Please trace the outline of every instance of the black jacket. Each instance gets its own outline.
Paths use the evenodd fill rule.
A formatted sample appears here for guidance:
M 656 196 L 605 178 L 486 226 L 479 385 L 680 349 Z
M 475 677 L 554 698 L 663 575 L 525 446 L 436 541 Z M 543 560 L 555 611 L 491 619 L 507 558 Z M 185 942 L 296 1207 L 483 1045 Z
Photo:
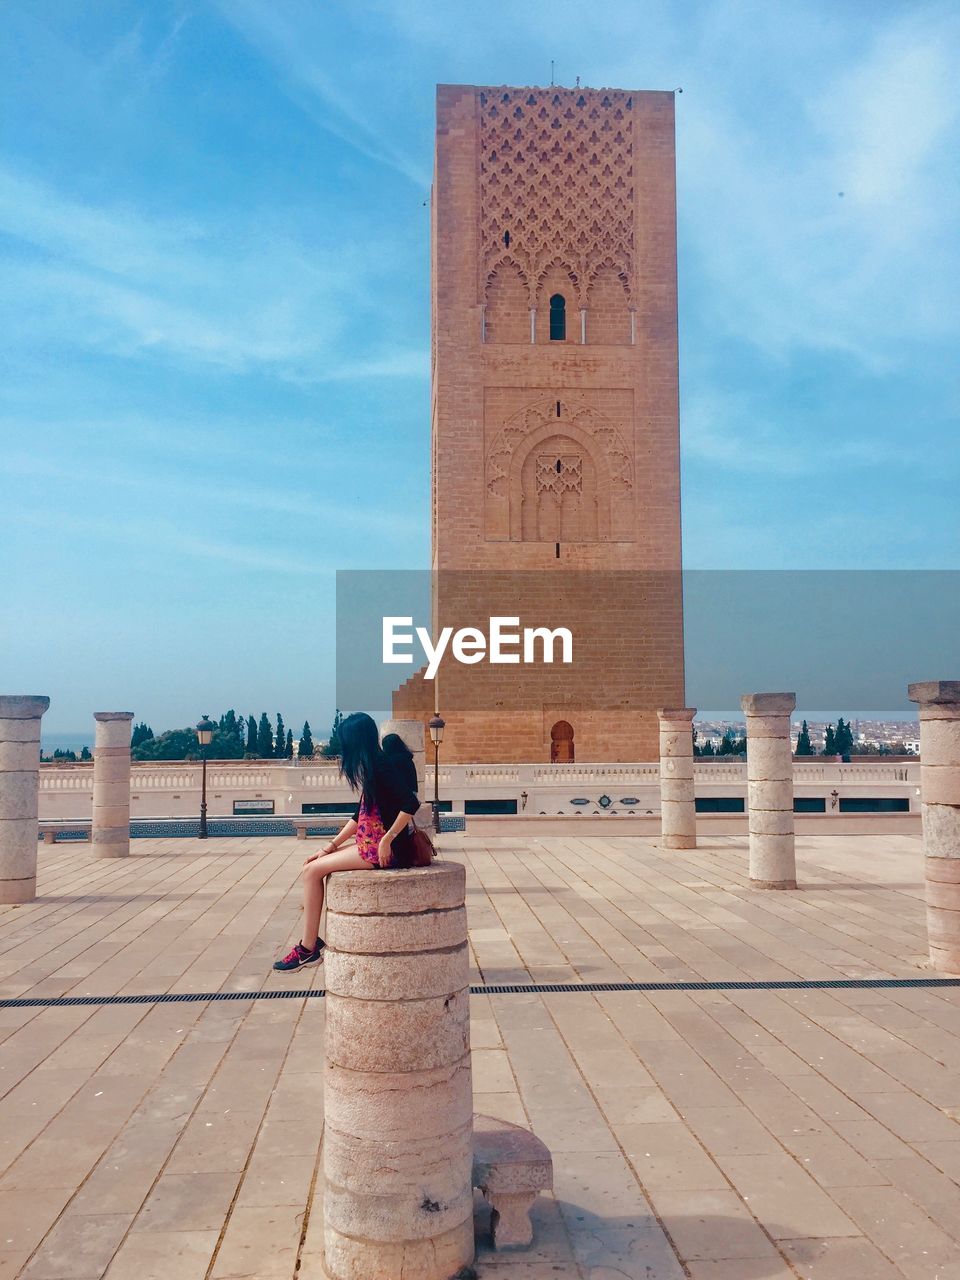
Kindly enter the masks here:
M 415 789 L 416 783 L 416 772 L 412 760 L 383 757 L 376 768 L 372 788 L 366 794 L 367 801 L 376 805 L 385 828 L 390 829 L 400 812 L 415 815 L 420 805 Z M 393 844 L 394 865 L 403 865 L 412 853 L 409 831 L 403 830 L 395 838 Z M 359 803 L 353 811 L 354 821 L 359 820 Z
M 416 795 L 418 786 L 416 766 L 411 755 L 398 753 L 395 757 L 387 754 L 386 758 L 388 763 L 396 766 L 398 778 L 407 789 Z

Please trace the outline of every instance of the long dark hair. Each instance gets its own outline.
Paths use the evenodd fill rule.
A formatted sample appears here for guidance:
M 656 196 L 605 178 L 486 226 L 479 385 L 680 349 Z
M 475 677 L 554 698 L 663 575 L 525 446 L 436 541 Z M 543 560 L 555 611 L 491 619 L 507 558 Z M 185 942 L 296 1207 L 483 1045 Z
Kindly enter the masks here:
M 376 723 L 367 713 L 359 712 L 352 714 L 342 721 L 339 730 L 341 750 L 341 774 L 356 791 L 372 791 L 376 767 L 383 757 Z
M 413 760 L 413 753 L 401 736 L 396 733 L 391 733 L 384 736 L 381 745 L 383 754 L 393 759 L 402 760 Z

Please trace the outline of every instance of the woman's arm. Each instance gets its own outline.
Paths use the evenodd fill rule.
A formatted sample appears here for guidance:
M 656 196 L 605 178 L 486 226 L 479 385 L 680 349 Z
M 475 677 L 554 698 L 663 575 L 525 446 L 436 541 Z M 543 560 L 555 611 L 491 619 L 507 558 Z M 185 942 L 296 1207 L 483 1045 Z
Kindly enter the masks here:
M 319 854 L 312 855 L 307 861 L 313 861 L 316 857 L 334 852 L 344 845 L 355 833 L 357 829 L 357 821 L 352 817 L 345 824 L 338 834 L 321 849 Z
M 351 817 L 346 823 L 334 839 L 330 843 L 327 851 L 331 852 L 335 851 L 348 841 L 356 833 L 358 825 L 356 819 Z
M 401 811 L 391 826 L 381 839 L 378 848 L 379 863 L 381 868 L 385 868 L 390 865 L 392 857 L 392 842 L 401 831 L 405 830 L 407 826 L 413 819 L 412 814 Z

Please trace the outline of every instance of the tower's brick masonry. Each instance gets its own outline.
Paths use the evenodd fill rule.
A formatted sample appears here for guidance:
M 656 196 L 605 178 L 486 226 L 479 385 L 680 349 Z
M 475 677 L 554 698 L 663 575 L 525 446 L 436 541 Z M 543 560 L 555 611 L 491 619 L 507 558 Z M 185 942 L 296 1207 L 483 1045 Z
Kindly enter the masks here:
M 433 568 L 438 571 L 435 625 L 463 626 L 497 611 L 519 614 L 523 625 L 605 626 L 609 639 L 601 661 L 581 662 L 557 684 L 538 682 L 525 667 L 497 667 L 493 696 L 477 697 L 477 669 L 445 663 L 440 680 L 440 706 L 448 725 L 442 754 L 450 761 L 620 760 L 657 759 L 657 706 L 684 705 L 680 540 L 674 108 L 672 93 L 582 89 L 439 86 L 433 215 L 432 396 Z M 394 715 L 431 714 L 434 691 L 415 678 L 395 694 Z M 613 589 L 611 570 L 637 574 Z M 516 571 L 512 598 L 503 583 L 503 571 Z M 489 599 L 482 571 L 494 571 Z

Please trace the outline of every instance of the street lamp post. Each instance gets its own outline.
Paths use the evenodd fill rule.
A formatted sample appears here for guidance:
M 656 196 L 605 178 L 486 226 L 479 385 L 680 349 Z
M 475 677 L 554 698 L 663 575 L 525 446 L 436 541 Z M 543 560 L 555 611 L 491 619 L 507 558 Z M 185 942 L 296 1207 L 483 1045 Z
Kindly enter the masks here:
M 202 764 L 202 784 L 199 837 L 201 839 L 207 839 L 206 769 L 207 761 L 205 748 L 210 745 L 214 733 L 215 727 L 205 714 L 196 727 L 197 736 L 201 754 Z
M 434 830 L 438 835 L 440 830 L 439 787 L 439 750 L 445 726 L 444 721 L 437 712 L 428 723 L 430 737 L 434 747 L 434 787 L 433 810 L 433 824 Z

